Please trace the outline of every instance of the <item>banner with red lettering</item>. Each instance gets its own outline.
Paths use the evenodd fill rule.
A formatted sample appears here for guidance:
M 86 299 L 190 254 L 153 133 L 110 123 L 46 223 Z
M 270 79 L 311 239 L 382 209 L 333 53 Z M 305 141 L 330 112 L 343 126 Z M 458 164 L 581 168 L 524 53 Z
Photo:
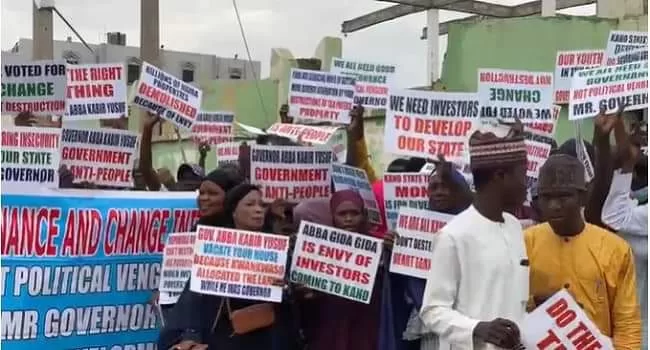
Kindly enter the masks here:
M 271 202 L 276 199 L 281 199 L 294 202 L 312 198 L 329 198 L 331 194 L 331 179 L 332 151 L 320 148 L 295 146 L 253 145 L 251 149 L 251 183 L 260 186 L 265 201 Z
M 384 142 L 384 150 L 393 154 L 410 157 L 429 157 L 434 158 L 441 154 L 448 160 L 454 162 L 462 162 L 471 130 L 475 128 L 479 120 L 478 102 L 474 93 L 453 93 L 407 90 L 391 90 L 386 115 Z
M 349 113 L 353 106 L 355 81 L 354 77 L 326 72 L 297 69 L 291 69 L 290 89 L 288 97 L 289 101 L 289 115 L 300 121 L 307 121 L 326 122 L 338 124 L 350 124 Z
M 133 175 L 134 161 L 137 156 L 139 140 L 140 136 L 136 133 L 129 131 L 114 129 L 80 129 L 64 128 L 62 132 L 61 147 L 61 164 L 67 166 L 74 176 L 75 183 L 88 182 L 98 185 L 116 187 L 133 187 Z
M 127 115 L 127 92 L 126 75 L 123 63 L 104 63 L 100 64 L 68 65 L 67 72 L 66 110 L 65 117 L 68 121 L 96 119 L 115 119 Z
M 192 136 L 193 140 L 198 144 L 203 142 L 213 146 L 232 141 L 234 137 L 234 132 L 233 123 L 235 118 L 234 113 L 221 111 L 209 112 L 202 111 L 198 115 L 191 128 Z
M 30 188 L 59 188 L 59 180 L 60 154 L 61 128 L 44 128 L 3 126 L 2 131 L 1 171 L 2 177 L 1 182 L 2 186 L 22 186 Z
M 192 125 L 196 119 L 201 106 L 202 96 L 203 91 L 146 62 L 142 63 L 141 74 L 136 87 L 136 94 L 133 101 L 134 104 L 150 112 L 160 116 L 180 128 L 191 129 Z
M 551 349 L 595 349 L 614 350 L 609 339 L 601 334 L 597 328 L 567 291 L 563 289 L 555 294 L 526 316 L 521 327 L 522 340 L 527 349 L 531 350 L 536 349 L 542 350 Z
M 190 277 L 194 253 L 194 244 L 196 236 L 196 232 L 175 232 L 168 235 L 166 241 L 164 250 L 160 275 L 159 291 L 180 294 L 183 290 Z
M 221 167 L 227 164 L 238 164 L 239 160 L 239 149 L 241 144 L 238 142 L 230 142 L 226 143 L 223 143 L 216 146 L 216 151 L 215 151 L 217 162 L 217 167 Z
M 455 216 L 427 210 L 421 210 L 402 207 L 399 211 L 396 228 L 397 235 L 395 238 L 391 257 L 390 272 L 425 279 L 427 279 L 431 266 L 431 255 L 435 241 L 436 233 L 448 222 Z
M 366 108 L 379 109 L 385 109 L 388 102 L 389 89 L 394 83 L 396 69 L 396 65 L 391 65 L 362 62 L 333 57 L 330 67 L 332 73 L 347 75 L 355 77 L 355 88 L 354 105 L 361 105 Z
M 525 143 L 527 151 L 527 170 L 526 174 L 528 187 L 539 177 L 539 172 L 541 168 L 550 155 L 551 145 L 546 143 L 526 139 Z
M 62 60 L 37 61 L 25 62 L 17 64 L 2 63 L 2 90 L 1 113 L 15 115 L 21 112 L 30 112 L 37 115 L 52 114 L 59 115 L 65 113 L 66 86 L 67 82 L 66 71 L 66 62 Z
M 370 303 L 383 247 L 383 241 L 377 238 L 313 223 L 303 220 L 300 225 L 297 236 L 289 275 L 292 282 L 303 285 L 311 289 L 367 304 Z
M 383 177 L 383 187 L 385 206 L 385 213 L 387 225 L 390 230 L 395 228 L 400 208 L 402 207 L 416 209 L 429 209 L 429 203 L 428 189 L 429 179 L 429 175 L 418 173 L 386 173 Z
M 571 79 L 575 72 L 600 66 L 604 56 L 605 50 L 581 50 L 577 51 L 557 51 L 554 79 L 554 102 L 558 104 L 568 104 L 570 99 Z
M 275 123 L 265 131 L 269 134 L 285 137 L 295 142 L 307 145 L 322 145 L 327 144 L 339 128 L 336 126 L 318 126 L 294 124 Z
M 289 237 L 280 235 L 198 225 L 197 230 L 190 283 L 190 289 L 197 293 L 253 300 L 276 302 L 282 302 L 283 287 L 272 284 L 284 278 L 289 246 Z
M 364 208 L 367 212 L 369 223 L 380 224 L 381 222 L 381 217 L 376 198 L 372 189 L 365 171 L 357 168 L 342 164 L 332 164 L 332 177 L 335 191 L 350 190 L 356 191 L 364 199 Z
M 533 134 L 540 135 L 547 138 L 554 139 L 558 119 L 561 112 L 561 106 L 557 105 L 553 105 L 552 112 L 552 116 L 551 120 L 545 121 L 535 121 L 527 123 L 524 123 L 524 131 L 529 132 Z

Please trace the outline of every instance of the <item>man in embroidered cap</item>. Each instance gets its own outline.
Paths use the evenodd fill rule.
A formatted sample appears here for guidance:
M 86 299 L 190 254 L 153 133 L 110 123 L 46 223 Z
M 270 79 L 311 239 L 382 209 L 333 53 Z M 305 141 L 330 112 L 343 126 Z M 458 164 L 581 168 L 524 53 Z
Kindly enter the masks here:
M 539 204 L 545 223 L 526 229 L 525 238 L 530 264 L 530 282 L 531 308 L 536 307 L 559 290 L 566 289 L 605 336 L 612 338 L 615 349 L 641 349 L 641 323 L 636 291 L 635 270 L 632 250 L 625 240 L 607 230 L 585 222 L 581 214 L 581 207 L 586 199 L 586 187 L 583 164 L 576 158 L 562 153 L 549 157 L 540 170 L 538 186 Z
M 505 210 L 521 205 L 526 197 L 526 176 L 527 159 L 521 124 L 520 122 L 503 138 L 491 133 L 475 132 L 470 138 L 469 144 L 470 162 L 476 191 L 473 204 L 450 221 L 439 233 L 431 257 L 431 269 L 425 290 L 423 304 L 420 315 L 425 325 L 439 336 L 440 349 L 512 349 L 521 343 L 518 323 L 523 320 L 528 296 L 528 265 L 521 226 L 518 220 Z

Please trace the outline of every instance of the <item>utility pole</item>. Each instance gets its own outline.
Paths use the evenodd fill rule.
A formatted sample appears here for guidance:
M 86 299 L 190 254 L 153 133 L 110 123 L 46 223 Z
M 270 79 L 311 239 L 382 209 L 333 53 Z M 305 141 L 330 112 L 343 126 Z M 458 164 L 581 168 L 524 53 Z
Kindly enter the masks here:
M 48 2 L 52 4 L 45 5 L 45 1 L 38 5 L 33 0 L 33 38 L 32 42 L 33 46 L 32 51 L 32 60 L 52 60 L 54 55 L 53 50 L 53 0 Z
M 160 51 L 159 15 L 159 0 L 140 0 L 141 8 L 141 16 L 140 51 L 140 58 L 145 61 L 159 67 L 160 61 L 159 55 Z

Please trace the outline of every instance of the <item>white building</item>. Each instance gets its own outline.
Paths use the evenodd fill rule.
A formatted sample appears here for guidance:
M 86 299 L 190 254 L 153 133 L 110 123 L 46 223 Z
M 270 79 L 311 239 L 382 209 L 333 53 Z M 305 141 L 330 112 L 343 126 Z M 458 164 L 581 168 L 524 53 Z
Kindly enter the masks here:
M 162 48 L 160 52 L 161 69 L 187 82 L 218 79 L 239 79 L 248 80 L 260 78 L 261 63 L 253 60 L 252 65 L 246 59 L 230 58 L 224 58 L 213 55 L 166 50 Z M 80 42 L 73 41 L 69 37 L 67 41 L 54 40 L 54 59 L 61 58 L 72 64 L 91 63 L 108 63 L 125 62 L 127 66 L 127 78 L 129 84 L 139 78 L 140 68 L 140 47 L 126 46 L 126 35 L 122 33 L 107 33 L 107 43 L 95 44 L 89 44 L 95 54 L 91 52 Z M 33 40 L 21 38 L 10 51 L 2 51 L 2 62 L 10 63 L 28 61 L 32 60 L 32 44 Z

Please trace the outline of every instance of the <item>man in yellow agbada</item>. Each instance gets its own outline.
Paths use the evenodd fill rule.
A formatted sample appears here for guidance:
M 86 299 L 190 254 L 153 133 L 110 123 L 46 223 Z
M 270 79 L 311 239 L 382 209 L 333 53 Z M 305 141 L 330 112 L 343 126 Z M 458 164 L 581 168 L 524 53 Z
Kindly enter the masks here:
M 616 350 L 638 350 L 641 346 L 641 323 L 636 291 L 635 270 L 632 249 L 622 238 L 606 230 L 585 222 L 580 212 L 586 197 L 586 188 L 583 165 L 576 158 L 566 155 L 552 155 L 545 163 L 540 171 L 538 185 L 539 205 L 545 222 L 525 230 L 525 239 L 530 265 L 530 280 L 531 308 L 535 307 L 562 288 L 567 289 L 603 334 L 611 338 Z

